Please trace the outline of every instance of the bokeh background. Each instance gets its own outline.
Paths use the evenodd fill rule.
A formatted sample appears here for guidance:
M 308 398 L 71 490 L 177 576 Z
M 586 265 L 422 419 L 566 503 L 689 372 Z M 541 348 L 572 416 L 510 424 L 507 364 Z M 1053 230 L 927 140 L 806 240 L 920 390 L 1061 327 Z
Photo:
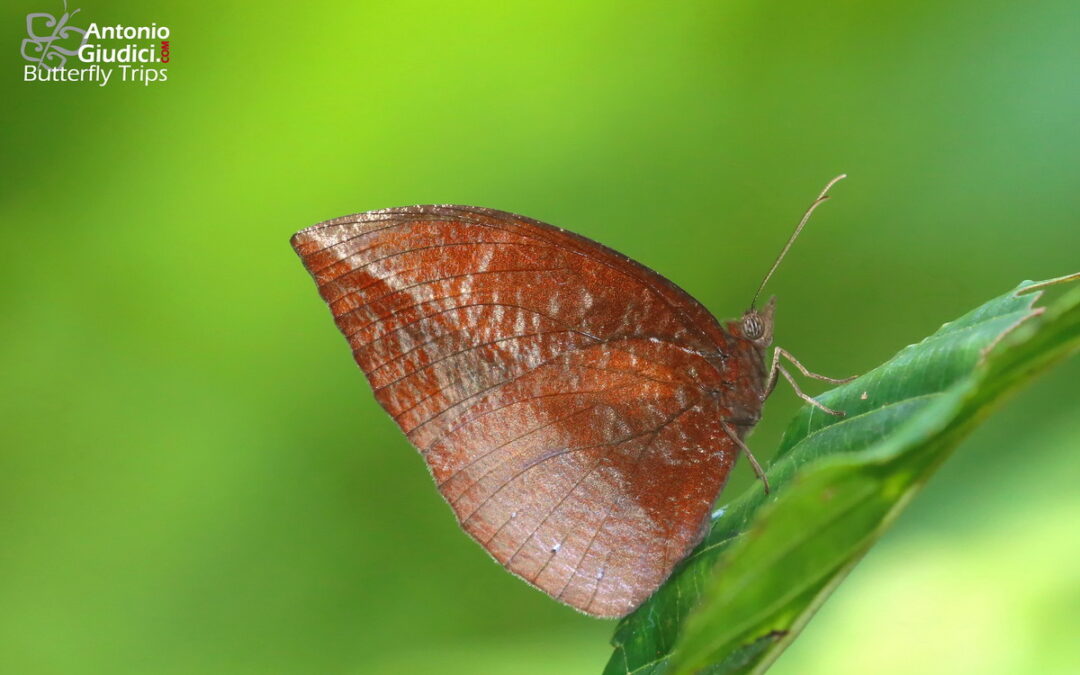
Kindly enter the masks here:
M 1075 0 L 904 2 L 471 2 L 78 2 L 81 23 L 167 24 L 173 30 L 170 81 L 152 86 L 23 83 L 19 51 L 27 12 L 62 12 L 60 0 L 12 0 L 0 10 L 3 58 L 0 206 L 5 245 L 0 272 L 0 673 L 597 673 L 606 661 L 612 624 L 578 615 L 507 575 L 458 529 L 415 452 L 379 408 L 287 241 L 294 231 L 325 218 L 386 206 L 449 201 L 525 213 L 602 241 L 666 274 L 722 316 L 739 314 L 802 210 L 828 178 L 847 172 L 770 286 L 779 297 L 777 340 L 817 371 L 841 375 L 865 371 L 944 322 L 1020 282 L 1080 271 L 1080 7 Z M 1080 666 L 1080 491 L 1080 362 L 1074 360 L 1013 400 L 966 443 L 776 665 L 775 673 L 1075 673 Z M 768 458 L 798 400 L 781 386 L 751 443 Z M 740 464 L 729 495 L 752 480 Z

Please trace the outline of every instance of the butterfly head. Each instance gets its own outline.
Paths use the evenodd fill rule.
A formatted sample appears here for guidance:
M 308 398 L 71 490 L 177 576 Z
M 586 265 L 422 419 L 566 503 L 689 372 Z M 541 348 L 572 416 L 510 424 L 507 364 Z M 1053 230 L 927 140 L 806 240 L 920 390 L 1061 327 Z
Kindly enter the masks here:
M 747 310 L 738 322 L 733 322 L 739 336 L 749 341 L 759 348 L 764 349 L 771 345 L 773 337 L 773 327 L 776 299 L 773 295 L 761 310 L 752 307 Z

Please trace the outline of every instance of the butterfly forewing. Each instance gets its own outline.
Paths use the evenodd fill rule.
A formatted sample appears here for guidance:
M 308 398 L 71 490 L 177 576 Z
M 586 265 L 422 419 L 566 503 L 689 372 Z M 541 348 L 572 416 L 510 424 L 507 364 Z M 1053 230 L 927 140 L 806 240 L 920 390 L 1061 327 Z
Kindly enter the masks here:
M 699 303 L 658 274 L 594 242 L 534 220 L 492 210 L 450 205 L 381 210 L 328 221 L 299 232 L 292 240 L 380 402 L 424 456 L 441 491 L 466 531 L 512 572 L 556 598 L 589 614 L 623 616 L 646 598 L 697 541 L 710 508 L 735 459 L 735 446 L 720 425 L 733 414 L 724 404 L 724 391 L 743 375 L 724 355 L 732 339 Z

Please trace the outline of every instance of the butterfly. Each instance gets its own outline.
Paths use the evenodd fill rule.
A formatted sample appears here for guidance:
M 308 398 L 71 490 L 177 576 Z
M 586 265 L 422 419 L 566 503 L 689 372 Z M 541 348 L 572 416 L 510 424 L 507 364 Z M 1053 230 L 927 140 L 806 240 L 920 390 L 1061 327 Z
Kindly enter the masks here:
M 594 241 L 540 221 L 492 209 L 452 205 L 391 208 L 337 218 L 299 231 L 291 240 L 380 403 L 423 456 L 439 489 L 464 530 L 508 570 L 556 599 L 592 616 L 620 617 L 637 608 L 704 536 L 711 510 L 740 452 L 745 454 L 768 490 L 766 476 L 743 440 L 760 418 L 762 406 L 780 376 L 787 378 L 801 397 L 829 413 L 838 414 L 803 394 L 783 364 L 786 359 L 807 376 L 842 383 L 808 371 L 784 350 L 772 346 L 775 297 L 758 310 L 755 300 L 807 220 L 839 177 L 830 183 L 806 213 L 742 316 L 722 323 L 690 295 L 654 271 Z
M 52 70 L 64 67 L 67 61 L 67 57 L 77 55 L 79 50 L 86 42 L 86 30 L 68 24 L 69 19 L 81 10 L 68 13 L 66 0 L 64 4 L 65 11 L 59 19 L 48 13 L 32 13 L 27 15 L 26 24 L 28 37 L 21 42 L 21 54 L 26 60 L 38 63 L 41 68 Z

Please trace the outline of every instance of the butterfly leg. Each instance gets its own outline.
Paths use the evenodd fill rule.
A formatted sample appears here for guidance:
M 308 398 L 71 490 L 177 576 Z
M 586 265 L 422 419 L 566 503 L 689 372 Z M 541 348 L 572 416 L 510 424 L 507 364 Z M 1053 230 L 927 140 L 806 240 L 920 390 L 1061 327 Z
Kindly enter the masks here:
M 780 347 L 774 348 L 774 356 L 773 361 L 775 364 L 781 356 L 785 358 L 789 361 L 805 376 L 834 384 L 843 384 L 854 380 L 858 376 L 853 376 L 839 379 L 830 377 L 815 373 L 810 371 L 791 354 Z
M 844 379 L 836 379 L 813 373 L 807 369 L 789 353 L 779 347 L 775 347 L 774 353 L 765 389 L 765 397 L 769 396 L 775 388 L 779 375 L 783 376 L 791 385 L 797 396 L 808 403 L 831 415 L 841 417 L 846 414 L 842 411 L 834 410 L 822 404 L 803 392 L 793 377 L 781 364 L 781 357 L 788 359 L 803 375 L 817 379 L 839 384 L 852 380 L 855 377 Z
M 721 421 L 721 425 L 726 434 L 732 439 L 745 455 L 750 463 L 757 477 L 762 481 L 765 495 L 770 493 L 770 487 L 764 470 L 748 446 L 743 442 L 729 425 L 725 422 Z

